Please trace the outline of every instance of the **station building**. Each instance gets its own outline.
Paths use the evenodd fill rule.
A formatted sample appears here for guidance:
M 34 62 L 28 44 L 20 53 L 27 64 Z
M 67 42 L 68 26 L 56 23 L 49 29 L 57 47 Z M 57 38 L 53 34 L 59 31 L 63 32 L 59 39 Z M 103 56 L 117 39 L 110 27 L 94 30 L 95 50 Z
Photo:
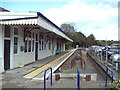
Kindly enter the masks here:
M 49 56 L 54 55 L 56 54 L 56 50 L 58 50 L 62 52 L 65 51 L 65 43 L 68 41 L 72 41 L 60 28 L 48 19 L 45 16 L 38 12 L 23 12 L 25 13 L 20 12 L 14 13 L 16 12 L 0 12 L 0 72 L 4 72 L 5 70 L 12 69 L 17 67 L 21 67 L 25 65 L 36 61 Z

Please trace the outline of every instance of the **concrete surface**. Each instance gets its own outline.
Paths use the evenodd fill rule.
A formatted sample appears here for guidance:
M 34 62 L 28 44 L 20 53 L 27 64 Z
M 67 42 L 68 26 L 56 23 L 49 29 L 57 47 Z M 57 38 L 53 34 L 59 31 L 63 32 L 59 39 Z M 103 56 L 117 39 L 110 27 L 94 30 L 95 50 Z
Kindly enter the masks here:
M 23 78 L 23 74 L 24 75 L 29 72 L 48 63 L 49 62 L 61 56 L 66 53 L 68 52 L 66 52 L 56 55 L 48 57 L 49 58 L 42 59 L 33 63 L 28 65 L 21 68 L 17 68 L 12 70 L 9 70 L 5 72 L 2 74 L 2 78 L 0 78 L 0 83 L 1 83 L 2 81 L 2 86 L 1 84 L 0 85 L 3 88 L 43 88 L 43 81 L 38 80 L 34 81 L 30 80 L 32 79 L 27 79 Z M 97 75 L 97 81 L 89 81 L 81 80 L 81 88 L 104 88 L 105 81 L 104 76 L 103 74 L 103 77 L 97 69 L 96 66 L 95 68 L 93 64 L 87 56 L 85 51 L 83 51 L 82 54 L 82 56 L 86 61 L 85 69 L 81 69 L 81 73 L 96 73 Z M 53 86 L 50 86 L 49 84 L 50 82 L 48 78 L 47 83 L 47 88 L 76 88 L 77 90 L 77 79 L 73 78 L 74 79 L 60 79 L 59 81 L 55 81 L 54 77 L 53 80 Z M 74 71 L 75 73 L 76 68 L 72 70 Z

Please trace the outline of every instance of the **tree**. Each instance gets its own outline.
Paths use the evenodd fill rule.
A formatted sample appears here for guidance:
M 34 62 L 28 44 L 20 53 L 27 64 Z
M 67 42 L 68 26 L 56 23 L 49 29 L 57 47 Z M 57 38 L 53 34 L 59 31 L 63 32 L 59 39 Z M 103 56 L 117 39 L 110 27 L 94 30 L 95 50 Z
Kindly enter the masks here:
M 65 23 L 61 25 L 61 29 L 75 42 L 71 43 L 73 42 L 67 42 L 66 45 L 66 49 L 68 49 L 72 47 L 74 47 L 75 49 L 76 45 L 79 45 L 80 47 L 84 47 L 82 46 L 87 47 L 87 39 L 85 35 L 81 32 L 79 31 L 78 33 L 75 28 L 75 24 L 65 24 Z
M 93 34 L 91 34 L 86 38 L 89 38 L 93 40 L 95 40 L 95 38 Z
M 91 34 L 87 37 L 88 47 L 93 45 L 97 45 L 97 41 L 96 41 L 94 36 L 95 35 Z
M 91 34 L 87 37 L 81 32 L 80 31 L 78 32 L 76 31 L 75 24 L 69 24 L 65 23 L 60 26 L 60 27 L 71 39 L 75 42 L 67 42 L 66 45 L 66 49 L 69 49 L 73 47 L 75 48 L 77 44 L 78 45 L 80 46 L 78 47 L 88 47 L 94 45 L 98 45 L 96 44 L 100 45 L 101 44 L 97 42 L 99 41 L 94 40 L 96 39 L 94 35 L 92 34 Z
M 61 24 L 60 28 L 65 32 L 75 32 L 76 31 L 75 26 L 75 24 L 71 23 L 70 24 L 64 23 L 65 24 Z

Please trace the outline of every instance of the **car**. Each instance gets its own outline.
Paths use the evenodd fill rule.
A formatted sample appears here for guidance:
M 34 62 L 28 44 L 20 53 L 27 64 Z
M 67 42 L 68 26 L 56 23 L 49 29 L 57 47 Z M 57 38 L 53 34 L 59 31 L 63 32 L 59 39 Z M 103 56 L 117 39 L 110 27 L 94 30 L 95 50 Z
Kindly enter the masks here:
M 108 59 L 110 59 L 110 56 L 114 54 L 120 54 L 120 48 L 119 47 L 115 47 L 114 45 L 114 47 L 112 46 L 107 53 L 108 55 Z
M 111 48 L 111 46 L 105 46 L 103 50 L 102 48 L 102 54 L 105 58 L 106 56 L 106 52 L 108 55 L 108 53 Z
M 98 46 L 92 46 L 88 48 L 90 52 L 95 52 L 95 48 Z
M 114 54 L 110 56 L 110 60 L 113 65 L 114 67 L 115 65 L 115 69 L 117 72 L 119 67 L 120 69 L 120 54 Z
M 119 54 L 120 52 L 120 47 L 111 47 L 111 49 L 109 50 L 111 53 L 111 54 L 115 53 L 113 54 Z
M 106 47 L 98 47 L 98 51 L 99 53 L 103 51 L 102 50 Z

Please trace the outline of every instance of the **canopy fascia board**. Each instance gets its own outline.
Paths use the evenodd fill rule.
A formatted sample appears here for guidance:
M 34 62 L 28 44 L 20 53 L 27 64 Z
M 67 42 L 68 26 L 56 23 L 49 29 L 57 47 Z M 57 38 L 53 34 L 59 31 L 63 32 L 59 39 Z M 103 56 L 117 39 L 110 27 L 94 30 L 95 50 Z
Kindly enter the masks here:
M 8 19 L 1 19 L 0 21 L 0 25 L 38 25 L 52 32 L 53 32 L 58 35 L 64 38 L 69 41 L 73 42 L 73 40 L 71 39 L 66 35 L 65 34 L 61 29 L 48 19 L 40 13 L 38 12 L 37 11 L 37 16 L 33 17 L 29 17 L 19 18 L 10 19 L 12 18 Z

